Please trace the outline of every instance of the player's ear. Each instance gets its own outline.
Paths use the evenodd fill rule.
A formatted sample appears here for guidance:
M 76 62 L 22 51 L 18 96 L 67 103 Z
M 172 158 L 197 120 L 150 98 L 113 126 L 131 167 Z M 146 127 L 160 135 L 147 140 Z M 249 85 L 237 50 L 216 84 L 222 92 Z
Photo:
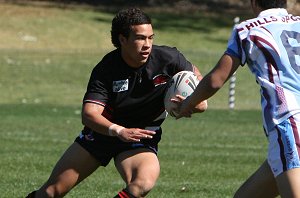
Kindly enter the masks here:
M 120 33 L 118 39 L 119 37 L 119 41 L 121 45 L 125 44 L 126 40 L 127 41 L 126 37 L 125 37 L 121 34 Z

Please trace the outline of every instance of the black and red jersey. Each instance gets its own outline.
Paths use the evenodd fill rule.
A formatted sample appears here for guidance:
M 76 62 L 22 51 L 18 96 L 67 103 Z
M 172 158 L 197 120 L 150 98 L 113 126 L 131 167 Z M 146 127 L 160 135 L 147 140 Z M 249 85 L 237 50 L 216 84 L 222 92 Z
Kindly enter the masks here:
M 193 71 L 192 64 L 175 48 L 164 46 L 158 46 L 154 45 L 151 53 L 146 63 L 139 68 L 133 68 L 127 65 L 122 58 L 120 49 L 117 49 L 107 54 L 95 67 L 92 72 L 83 101 L 84 103 L 89 102 L 96 103 L 105 107 L 103 114 L 106 118 L 112 122 L 128 128 L 145 128 L 151 126 L 160 126 L 166 116 L 164 105 L 164 94 L 167 87 L 167 83 L 171 79 L 173 75 L 180 71 L 185 70 Z

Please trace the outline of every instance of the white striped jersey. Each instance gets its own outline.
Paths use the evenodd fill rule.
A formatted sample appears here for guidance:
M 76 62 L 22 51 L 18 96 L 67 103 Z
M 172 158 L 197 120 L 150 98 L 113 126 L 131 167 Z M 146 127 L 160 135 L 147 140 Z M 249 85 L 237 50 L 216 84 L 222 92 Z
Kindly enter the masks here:
M 253 74 L 255 75 L 257 83 L 261 86 L 261 104 L 265 129 L 269 130 L 290 116 L 300 112 L 300 16 L 294 16 L 288 13 L 285 9 L 278 8 L 274 9 L 269 9 L 261 12 L 257 18 L 251 19 L 243 22 L 235 26 L 231 37 L 228 42 L 226 53 L 240 58 L 242 65 L 247 64 Z

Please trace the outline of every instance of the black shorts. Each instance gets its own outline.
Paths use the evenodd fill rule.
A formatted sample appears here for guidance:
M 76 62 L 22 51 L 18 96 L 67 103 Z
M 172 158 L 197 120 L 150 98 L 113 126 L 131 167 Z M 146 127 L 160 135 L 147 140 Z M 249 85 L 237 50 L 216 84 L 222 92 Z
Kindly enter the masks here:
M 141 140 L 141 142 L 124 142 L 119 139 L 120 138 L 102 135 L 98 133 L 90 131 L 91 132 L 82 131 L 79 135 L 74 141 L 78 143 L 92 155 L 101 163 L 101 166 L 107 166 L 111 159 L 115 157 L 122 152 L 129 150 L 140 148 L 147 148 L 157 154 L 158 150 L 158 143 L 161 138 L 161 129 L 155 133 L 152 139 Z

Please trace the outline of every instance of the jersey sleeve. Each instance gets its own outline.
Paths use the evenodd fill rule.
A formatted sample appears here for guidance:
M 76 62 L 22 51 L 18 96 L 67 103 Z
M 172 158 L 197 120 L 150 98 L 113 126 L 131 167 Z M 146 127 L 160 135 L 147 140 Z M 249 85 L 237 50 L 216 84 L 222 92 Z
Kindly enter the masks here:
M 109 93 L 108 87 L 109 81 L 107 78 L 109 75 L 107 75 L 107 72 L 103 71 L 103 68 L 99 65 L 97 65 L 93 70 L 90 77 L 87 88 L 86 92 L 83 99 L 83 103 L 92 102 L 90 103 L 95 103 L 100 105 L 105 106 L 107 102 Z
M 178 66 L 178 71 L 186 70 L 189 71 L 193 71 L 193 67 L 191 63 L 184 57 L 182 53 L 178 52 L 179 65 Z
M 241 63 L 241 65 L 245 65 L 246 61 L 246 54 L 244 50 L 243 49 L 242 44 L 243 46 L 243 41 L 240 37 L 239 32 L 237 27 L 235 27 L 232 32 L 230 39 L 228 41 L 227 48 L 225 52 L 225 54 L 227 54 L 235 57 L 240 59 Z

